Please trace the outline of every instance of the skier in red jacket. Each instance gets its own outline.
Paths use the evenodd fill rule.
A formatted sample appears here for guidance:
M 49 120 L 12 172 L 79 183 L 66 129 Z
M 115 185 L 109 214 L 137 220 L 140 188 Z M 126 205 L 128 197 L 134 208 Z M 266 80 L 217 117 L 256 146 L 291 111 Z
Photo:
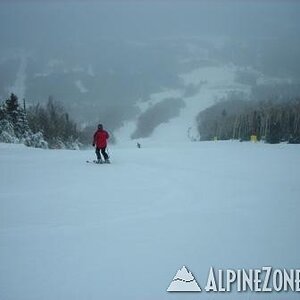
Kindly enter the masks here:
M 107 144 L 107 140 L 109 137 L 109 136 L 108 132 L 103 129 L 103 125 L 101 124 L 98 125 L 98 130 L 94 133 L 93 140 L 93 147 L 97 146 L 96 147 L 97 163 L 103 163 L 102 158 L 101 160 L 101 155 L 102 154 L 104 158 L 104 163 L 110 163 L 108 154 L 107 154 L 106 150 Z M 100 150 L 101 152 L 101 154 L 100 155 Z

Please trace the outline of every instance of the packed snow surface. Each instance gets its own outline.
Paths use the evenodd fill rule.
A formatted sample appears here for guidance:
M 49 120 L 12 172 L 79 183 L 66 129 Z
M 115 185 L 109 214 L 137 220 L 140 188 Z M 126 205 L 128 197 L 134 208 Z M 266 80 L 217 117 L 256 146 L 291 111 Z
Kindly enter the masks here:
M 225 142 L 199 142 L 164 145 L 144 144 L 140 150 L 135 145 L 123 147 L 110 147 L 111 165 L 86 164 L 86 160 L 94 158 L 93 150 L 79 151 L 30 149 L 19 145 L 0 144 L 0 300 L 28 300 L 143 299 L 299 299 L 299 293 L 209 293 L 170 293 L 166 291 L 178 269 L 185 265 L 190 269 L 202 290 L 205 285 L 210 267 L 221 269 L 261 268 L 266 265 L 275 268 L 295 269 L 300 267 L 299 253 L 300 171 L 300 145 Z

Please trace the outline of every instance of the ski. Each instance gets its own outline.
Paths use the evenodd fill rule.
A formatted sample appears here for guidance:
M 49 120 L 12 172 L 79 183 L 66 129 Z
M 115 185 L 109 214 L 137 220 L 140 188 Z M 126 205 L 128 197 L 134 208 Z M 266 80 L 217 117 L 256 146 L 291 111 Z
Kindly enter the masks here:
M 110 160 L 109 162 L 104 162 L 106 161 L 99 162 L 96 160 L 86 160 L 86 163 L 103 164 L 111 164 Z
M 96 163 L 96 161 L 95 160 L 91 161 L 92 160 L 86 160 L 86 163 Z

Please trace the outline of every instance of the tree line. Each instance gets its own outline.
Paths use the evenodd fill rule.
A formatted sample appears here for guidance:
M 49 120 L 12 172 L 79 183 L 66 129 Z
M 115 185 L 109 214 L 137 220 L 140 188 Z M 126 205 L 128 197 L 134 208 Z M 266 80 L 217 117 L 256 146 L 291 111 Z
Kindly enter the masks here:
M 50 97 L 46 105 L 42 105 L 38 104 L 27 109 L 26 110 L 25 99 L 22 106 L 19 102 L 17 97 L 15 94 L 11 94 L 9 98 L 0 104 L 0 142 L 13 143 L 23 143 L 28 146 L 40 148 L 60 148 L 77 149 L 80 145 L 79 137 L 80 133 L 75 122 L 70 119 L 69 115 L 65 110 L 63 106 Z
M 252 135 L 258 140 L 262 140 L 268 143 L 277 143 L 281 142 L 296 143 L 300 143 L 300 98 L 296 98 L 286 100 L 252 101 L 241 100 L 235 99 L 217 103 L 214 105 L 199 113 L 197 117 L 198 131 L 200 135 L 200 140 L 211 140 L 216 139 L 223 140 L 234 139 L 242 141 L 249 141 Z

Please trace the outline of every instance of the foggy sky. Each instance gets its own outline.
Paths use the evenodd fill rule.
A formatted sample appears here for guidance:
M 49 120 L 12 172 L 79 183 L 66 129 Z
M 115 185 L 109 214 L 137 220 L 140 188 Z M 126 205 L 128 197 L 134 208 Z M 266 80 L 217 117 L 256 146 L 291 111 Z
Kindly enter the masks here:
M 11 1 L 0 3 L 0 36 L 2 45 L 29 47 L 34 47 L 60 39 L 83 43 L 103 38 L 111 38 L 134 39 L 140 40 L 181 36 L 208 35 L 254 36 L 279 36 L 283 34 L 295 35 L 299 33 L 300 2 L 294 1 L 109 1 Z
M 23 84 L 24 96 L 34 101 L 43 101 L 50 95 L 70 105 L 73 113 L 77 113 L 78 117 L 96 118 L 98 113 L 103 118 L 108 115 L 113 119 L 123 120 L 135 113 L 134 103 L 141 98 L 145 99 L 162 88 L 180 87 L 179 74 L 199 67 L 199 61 L 202 57 L 203 49 L 209 53 L 208 58 L 221 64 L 232 63 L 242 67 L 251 66 L 260 72 L 275 76 L 288 76 L 300 80 L 300 1 L 269 1 L 265 0 L 241 1 L 176 1 L 172 0 L 116 1 L 22 1 L 0 1 L 0 96 L 4 97 L 9 87 L 14 85 L 24 59 L 18 57 L 19 53 L 28 53 L 24 74 L 18 80 Z M 85 74 L 89 65 L 96 76 Z M 75 85 L 75 81 L 83 89 L 89 92 L 81 93 Z M 189 59 L 191 63 L 184 65 L 180 62 L 184 59 Z M 50 68 L 54 61 L 59 65 Z M 217 44 L 222 39 L 222 45 Z

